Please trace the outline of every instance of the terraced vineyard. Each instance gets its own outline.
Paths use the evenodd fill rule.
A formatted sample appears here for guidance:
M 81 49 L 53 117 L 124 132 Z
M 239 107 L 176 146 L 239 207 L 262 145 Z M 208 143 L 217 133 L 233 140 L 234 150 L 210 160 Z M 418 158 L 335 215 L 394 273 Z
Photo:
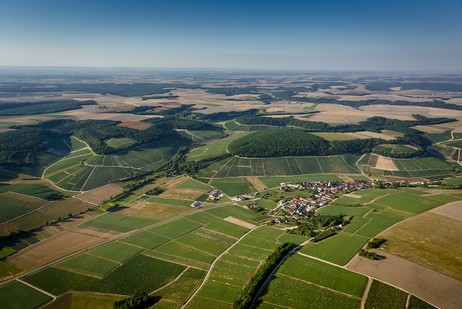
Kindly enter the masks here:
M 453 166 L 441 159 L 434 157 L 422 157 L 407 159 L 395 159 L 382 157 L 375 154 L 365 154 L 358 163 L 358 165 L 364 173 L 370 176 L 379 178 L 390 177 L 413 178 L 435 178 L 448 177 L 453 175 Z
M 59 161 L 47 168 L 44 173 L 44 177 L 60 188 L 71 191 L 87 191 L 104 185 L 113 181 L 125 179 L 137 174 L 157 169 L 168 162 L 180 146 L 185 144 L 185 141 L 177 138 L 166 138 L 155 142 L 135 147 L 128 150 L 124 150 L 112 155 L 97 155 L 87 148 L 72 152 Z M 111 139 L 112 143 L 118 143 L 121 145 L 127 146 L 130 141 L 118 139 Z
M 318 156 L 296 157 L 264 158 L 244 158 L 234 157 L 223 160 L 213 164 L 198 173 L 199 176 L 207 178 L 237 177 L 246 176 L 281 176 L 319 174 L 362 174 L 355 163 L 359 158 L 359 156 L 353 155 L 344 155 L 340 156 Z

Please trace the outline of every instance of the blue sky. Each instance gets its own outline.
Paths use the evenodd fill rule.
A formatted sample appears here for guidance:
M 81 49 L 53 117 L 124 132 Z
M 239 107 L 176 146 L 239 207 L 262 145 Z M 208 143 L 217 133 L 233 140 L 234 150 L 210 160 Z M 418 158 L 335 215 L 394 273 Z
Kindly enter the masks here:
M 314 70 L 359 70 L 462 71 L 462 0 L 427 1 L 423 0 L 315 1 L 273 0 L 185 1 L 53 0 L 0 0 L 0 66 L 87 66 L 120 67 L 287 69 Z

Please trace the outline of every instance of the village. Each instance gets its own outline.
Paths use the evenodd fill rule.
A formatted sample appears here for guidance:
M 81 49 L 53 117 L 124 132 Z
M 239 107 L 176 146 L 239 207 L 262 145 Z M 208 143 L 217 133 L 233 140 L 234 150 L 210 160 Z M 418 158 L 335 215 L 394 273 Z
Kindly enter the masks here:
M 311 191 L 314 193 L 309 197 L 303 197 L 296 195 L 278 201 L 276 208 L 269 213 L 272 214 L 276 214 L 280 209 L 288 213 L 289 218 L 296 219 L 304 216 L 308 213 L 313 213 L 319 208 L 327 205 L 342 193 L 372 188 L 375 184 L 368 182 L 354 182 L 336 183 L 328 181 L 330 182 L 307 183 L 309 182 L 298 183 L 282 182 L 280 186 L 281 191 L 289 192 L 294 191 Z

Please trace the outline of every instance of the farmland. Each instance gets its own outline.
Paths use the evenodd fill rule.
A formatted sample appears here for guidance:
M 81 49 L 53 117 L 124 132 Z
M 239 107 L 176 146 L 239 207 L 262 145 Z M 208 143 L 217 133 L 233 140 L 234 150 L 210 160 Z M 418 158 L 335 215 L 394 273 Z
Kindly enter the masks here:
M 282 176 L 320 174 L 361 174 L 355 163 L 360 156 L 348 155 L 341 156 L 323 156 L 301 157 L 262 158 L 243 158 L 235 157 L 218 162 L 199 172 L 199 176 L 207 178 L 236 177 L 245 176 Z
M 452 166 L 443 160 L 435 157 L 424 157 L 408 159 L 396 159 L 386 158 L 386 159 L 375 154 L 367 154 L 360 159 L 358 165 L 362 171 L 370 176 L 375 177 L 388 178 L 386 177 L 419 178 L 432 178 L 447 177 L 453 174 Z
M 201 159 L 211 158 L 227 154 L 227 148 L 231 142 L 235 140 L 247 135 L 251 132 L 240 132 L 229 136 L 209 143 L 203 146 L 198 147 L 193 149 L 188 155 L 187 160 L 192 161 L 203 160 Z
M 15 193 L 10 193 L 6 192 L 0 194 L 0 199 L 2 202 L 0 207 L 1 211 L 0 218 L 0 223 L 14 218 L 32 211 L 47 204 L 47 201 L 37 198 L 26 195 Z
M 50 300 L 51 298 L 24 284 L 19 282 L 13 282 L 0 287 L 0 301 L 2 305 L 6 308 L 33 308 L 38 307 Z
M 458 270 L 460 263 L 461 252 L 460 247 L 456 245 L 458 242 L 458 236 L 462 231 L 462 222 L 430 212 L 416 216 L 405 223 L 399 224 L 380 235 L 388 240 L 388 244 L 385 249 L 386 251 L 400 256 L 405 257 L 409 260 L 437 271 L 462 281 L 462 276 Z
M 378 281 L 374 280 L 369 291 L 365 304 L 365 308 L 369 309 L 378 308 L 405 308 L 407 300 L 408 295 L 404 292 L 393 287 Z
M 237 75 L 219 72 L 163 73 L 124 74 L 125 69 L 109 75 L 100 70 L 68 78 L 62 73 L 55 77 L 30 75 L 26 84 L 16 76 L 0 77 L 0 109 L 24 103 L 28 106 L 48 100 L 94 100 L 94 104 L 80 109 L 49 114 L 0 117 L 2 141 L 0 172 L 0 259 L 0 281 L 0 298 L 3 307 L 112 308 L 114 302 L 144 290 L 161 300 L 153 308 L 232 308 L 237 296 L 277 246 L 290 241 L 300 246 L 275 271 L 256 301 L 260 308 L 432 308 L 425 300 L 442 308 L 460 308 L 460 277 L 461 193 L 455 189 L 461 184 L 459 154 L 462 124 L 460 77 L 451 75 L 426 77 L 348 73 L 338 75 L 241 72 Z M 281 182 L 322 182 L 313 190 L 279 189 Z M 330 182 L 351 183 L 352 187 L 332 193 Z M 370 260 L 357 253 L 363 248 L 386 258 Z M 365 245 L 375 236 L 388 240 L 373 250 Z M 335 234 L 315 242 L 310 236 L 335 228 Z M 217 202 L 206 199 L 213 188 L 225 193 Z M 309 231 L 303 227 L 318 219 L 329 223 Z M 302 204 L 296 211 L 284 206 L 283 199 Z M 353 181 L 367 181 L 372 188 L 358 190 Z M 190 207 L 194 201 L 205 202 L 200 207 Z M 271 149 L 275 140 L 280 139 L 278 149 Z M 266 137 L 267 150 L 258 138 Z M 439 91 L 432 86 L 453 89 Z
M 368 238 L 357 235 L 353 235 L 349 236 L 344 234 L 339 234 L 315 244 L 308 244 L 301 249 L 300 252 L 305 254 L 319 258 L 340 265 L 345 265 L 358 251 L 363 245 L 367 242 Z M 340 252 L 338 248 L 343 248 Z
M 128 150 L 123 150 L 113 155 L 98 155 L 92 154 L 90 150 L 86 149 L 79 150 L 71 153 L 59 161 L 47 168 L 44 174 L 46 178 L 53 182 L 56 185 L 66 190 L 73 191 L 87 191 L 104 185 L 110 182 L 131 177 L 136 173 L 147 171 L 154 170 L 167 163 L 176 151 L 178 147 L 185 144 L 183 140 L 172 138 L 168 138 L 148 144 L 135 147 Z M 124 142 L 117 140 L 119 144 Z M 124 140 L 125 144 L 129 142 Z

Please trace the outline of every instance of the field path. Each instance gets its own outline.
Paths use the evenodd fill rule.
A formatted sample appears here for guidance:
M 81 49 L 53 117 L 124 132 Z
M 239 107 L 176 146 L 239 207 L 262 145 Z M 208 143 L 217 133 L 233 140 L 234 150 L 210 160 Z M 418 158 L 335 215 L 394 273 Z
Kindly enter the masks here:
M 364 292 L 361 300 L 360 309 L 364 309 L 365 307 L 365 303 L 369 293 L 373 280 L 369 277 L 368 276 L 368 281 Z M 409 299 L 409 294 L 408 297 Z M 406 307 L 407 309 L 407 306 Z
M 54 301 L 57 297 L 55 295 L 51 294 L 48 292 L 37 287 L 30 284 L 26 282 L 21 280 L 22 279 L 17 279 L 17 281 L 34 289 L 48 296 L 50 296 Z
M 263 226 L 258 226 L 249 230 L 243 235 L 233 244 L 218 256 L 216 257 L 210 266 L 204 279 L 201 284 L 187 300 L 181 307 L 181 308 L 185 308 L 188 304 L 195 296 L 200 290 L 206 282 L 208 279 L 217 261 L 237 244 L 247 235 L 251 232 Z

